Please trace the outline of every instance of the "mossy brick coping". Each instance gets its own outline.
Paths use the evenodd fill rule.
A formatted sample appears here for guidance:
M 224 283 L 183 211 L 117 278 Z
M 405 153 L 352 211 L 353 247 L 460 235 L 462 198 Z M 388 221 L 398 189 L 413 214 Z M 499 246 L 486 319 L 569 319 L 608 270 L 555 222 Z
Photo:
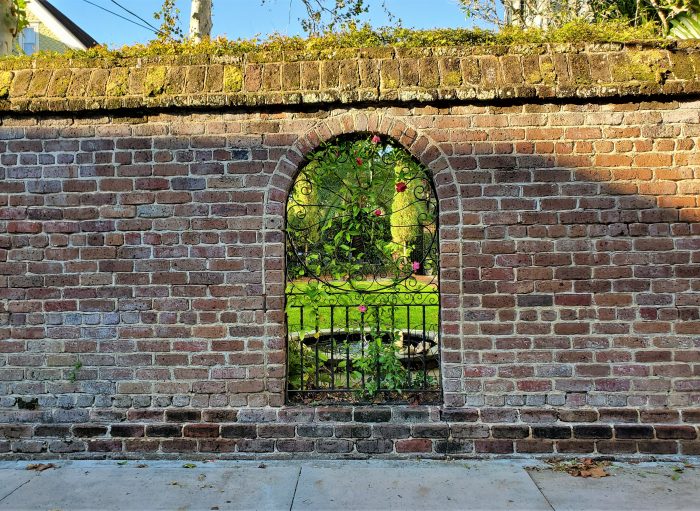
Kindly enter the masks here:
M 700 93 L 700 41 L 673 44 L 653 43 L 559 44 L 465 47 L 339 49 L 334 51 L 253 53 L 241 56 L 171 56 L 113 59 L 72 60 L 68 59 L 34 60 L 28 68 L 12 68 L 19 63 L 14 59 L 0 60 L 0 112 L 64 112 L 155 108 L 234 107 L 368 103 L 381 101 L 402 102 L 466 101 L 598 98 L 694 95 Z

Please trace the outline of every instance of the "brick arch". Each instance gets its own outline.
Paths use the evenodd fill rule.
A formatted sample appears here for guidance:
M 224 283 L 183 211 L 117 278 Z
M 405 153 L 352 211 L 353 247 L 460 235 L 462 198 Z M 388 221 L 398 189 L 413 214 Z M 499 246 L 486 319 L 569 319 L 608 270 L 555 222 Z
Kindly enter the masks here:
M 441 212 L 458 212 L 459 206 L 457 199 L 458 190 L 454 173 L 448 165 L 446 157 L 433 140 L 410 126 L 403 121 L 382 113 L 349 112 L 323 120 L 296 140 L 278 163 L 272 175 L 266 201 L 268 214 L 284 214 L 284 208 L 294 180 L 306 156 L 318 148 L 320 144 L 339 136 L 355 133 L 369 132 L 390 137 L 397 141 L 431 173 L 436 190 Z
M 428 170 L 432 178 L 439 204 L 439 238 L 441 299 L 441 344 L 445 343 L 446 336 L 456 334 L 454 323 L 459 316 L 461 274 L 444 263 L 446 256 L 454 265 L 454 259 L 460 257 L 458 245 L 461 205 L 456 177 L 443 152 L 431 138 L 415 129 L 403 121 L 382 113 L 349 112 L 323 120 L 296 140 L 278 163 L 273 173 L 266 193 L 264 231 L 265 242 L 264 267 L 264 289 L 269 320 L 267 324 L 273 324 L 267 332 L 270 362 L 276 367 L 270 371 L 267 388 L 272 393 L 278 393 L 279 403 L 283 402 L 286 358 L 286 321 L 284 312 L 286 279 L 285 243 L 284 228 L 286 203 L 294 181 L 307 155 L 318 148 L 320 144 L 339 136 L 357 133 L 369 132 L 393 138 Z M 445 384 L 445 360 L 442 361 L 443 391 L 449 390 Z

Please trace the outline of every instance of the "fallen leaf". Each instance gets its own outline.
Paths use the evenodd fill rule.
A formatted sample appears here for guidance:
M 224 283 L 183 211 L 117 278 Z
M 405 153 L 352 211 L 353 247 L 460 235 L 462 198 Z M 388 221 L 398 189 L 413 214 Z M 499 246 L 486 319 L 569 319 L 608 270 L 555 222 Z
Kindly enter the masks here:
M 49 463 L 47 464 L 31 464 L 26 467 L 27 470 L 33 470 L 38 472 L 42 472 L 49 469 L 53 468 L 57 468 L 53 463 Z
M 560 460 L 548 460 L 547 462 L 551 465 L 553 470 L 558 471 L 563 471 L 574 477 L 593 478 L 608 477 L 610 474 L 606 472 L 605 467 L 610 465 L 610 461 L 594 461 L 588 457 L 580 460 L 558 461 Z
M 265 469 L 267 467 L 265 463 L 260 463 L 260 466 L 259 464 L 258 468 Z
M 117 465 L 121 465 L 122 466 L 127 464 L 129 462 L 125 460 L 121 461 L 119 461 L 118 460 Z
M 139 464 L 135 466 L 137 467 L 135 468 L 146 468 L 149 466 L 145 464 Z
M 183 468 L 192 469 L 197 467 L 197 465 L 193 463 L 186 463 L 182 465 Z
M 595 466 L 586 470 L 582 470 L 580 476 L 583 477 L 588 477 L 597 478 L 608 477 L 609 475 L 601 466 Z

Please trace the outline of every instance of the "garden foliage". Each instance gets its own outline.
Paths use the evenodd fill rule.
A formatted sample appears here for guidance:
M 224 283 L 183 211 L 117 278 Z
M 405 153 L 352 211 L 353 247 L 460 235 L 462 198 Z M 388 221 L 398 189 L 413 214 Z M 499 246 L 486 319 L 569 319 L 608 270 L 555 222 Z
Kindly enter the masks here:
M 314 389 L 350 386 L 362 395 L 375 396 L 380 390 L 400 392 L 413 386 L 410 375 L 400 356 L 410 348 L 402 346 L 403 333 L 432 324 L 437 331 L 437 289 L 435 285 L 419 283 L 416 276 L 435 272 L 437 257 L 437 207 L 429 177 L 421 166 L 401 147 L 376 135 L 369 135 L 359 139 L 335 140 L 324 144 L 312 154 L 296 179 L 287 205 L 287 271 L 288 275 L 287 308 L 288 328 L 295 336 L 288 349 L 288 385 L 293 389 Z M 330 345 L 319 348 L 321 333 L 330 329 L 343 332 L 346 346 L 331 336 Z M 356 336 L 361 347 L 350 354 L 348 336 Z M 428 315 L 419 304 L 427 301 L 435 305 Z M 436 384 L 424 374 L 421 385 Z M 415 293 L 431 297 L 416 300 Z M 412 320 L 410 310 L 415 307 Z

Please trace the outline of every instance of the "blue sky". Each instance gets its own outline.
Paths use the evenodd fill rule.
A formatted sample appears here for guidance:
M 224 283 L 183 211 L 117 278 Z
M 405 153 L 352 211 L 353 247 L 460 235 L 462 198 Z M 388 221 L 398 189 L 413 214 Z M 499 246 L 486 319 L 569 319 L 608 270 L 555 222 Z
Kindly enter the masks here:
M 298 20 L 304 13 L 300 0 L 291 0 L 292 8 L 290 12 L 290 0 L 267 0 L 263 6 L 259 0 L 214 0 L 214 35 L 224 35 L 233 39 L 246 38 L 278 32 L 290 35 L 302 34 Z M 113 46 L 145 42 L 153 38 L 153 33 L 101 10 L 83 0 L 50 0 L 53 4 L 72 19 L 98 41 Z M 404 26 L 413 28 L 468 27 L 473 24 L 461 12 L 457 0 L 386 0 L 387 7 L 402 20 Z M 163 0 L 116 0 L 120 3 L 157 27 L 151 15 L 160 8 Z M 369 20 L 374 26 L 386 26 L 388 22 L 380 7 L 374 7 Z M 89 1 L 128 17 L 132 17 L 109 0 L 91 0 Z M 186 29 L 190 4 L 189 0 L 177 0 L 183 25 Z M 379 0 L 370 0 L 371 5 L 379 5 Z

